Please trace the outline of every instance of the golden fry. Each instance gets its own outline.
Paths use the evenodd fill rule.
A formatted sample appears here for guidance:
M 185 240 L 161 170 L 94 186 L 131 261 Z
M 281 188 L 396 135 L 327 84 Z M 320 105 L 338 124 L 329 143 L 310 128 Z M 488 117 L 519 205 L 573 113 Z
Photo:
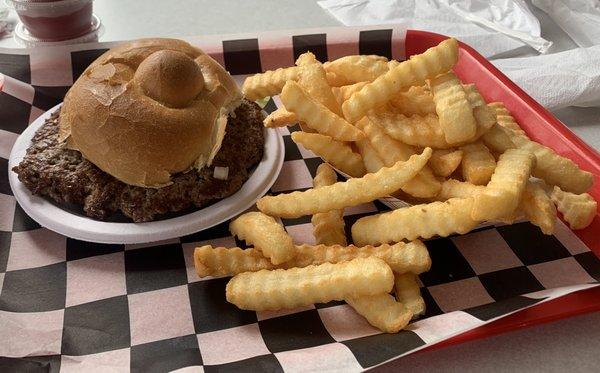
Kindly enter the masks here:
M 511 139 L 517 148 L 532 152 L 535 156 L 537 160 L 532 175 L 544 180 L 547 184 L 559 186 L 563 190 L 578 194 L 585 193 L 593 184 L 594 178 L 592 173 L 582 170 L 571 160 L 558 154 L 554 150 L 530 140 L 524 136 L 516 135 Z
M 494 109 L 488 106 L 474 84 L 462 85 L 467 97 L 467 99 L 473 110 L 473 115 L 476 122 L 476 133 L 473 139 L 475 141 L 487 133 L 496 123 L 496 115 Z
M 401 242 L 391 245 L 385 244 L 377 246 L 370 246 L 370 245 L 359 247 L 352 245 L 346 247 L 337 245 L 329 246 L 319 245 L 315 246 L 307 245 L 301 245 L 296 247 L 297 255 L 291 264 L 285 263 L 285 266 L 303 267 L 328 262 L 334 263 L 352 260 L 356 258 L 376 257 L 386 262 L 395 273 L 404 273 L 408 272 L 419 274 L 428 271 L 431 265 L 431 260 L 428 252 L 425 246 L 421 241 L 416 240 L 408 243 Z
M 509 129 L 517 133 L 525 135 L 525 133 L 510 113 L 506 108 L 503 103 L 499 102 L 489 103 L 488 107 L 492 108 L 495 111 L 497 123 L 502 127 Z
M 435 175 L 446 177 L 450 176 L 458 167 L 461 163 L 463 156 L 463 150 L 443 149 L 433 151 L 431 159 L 429 161 L 429 165 Z
M 238 274 L 230 280 L 226 287 L 226 299 L 241 309 L 259 311 L 276 310 L 304 306 L 316 303 L 325 303 L 330 301 L 386 293 L 392 289 L 394 280 L 392 270 L 382 260 L 375 258 L 361 258 L 346 262 L 334 264 L 329 263 L 301 268 L 266 270 Z
M 509 149 L 499 157 L 497 166 L 492 176 L 490 181 L 483 192 L 474 196 L 475 200 L 471 214 L 473 219 L 482 221 L 487 220 L 493 220 L 511 216 L 517 208 L 520 202 L 526 184 L 530 176 L 531 171 L 535 163 L 535 158 L 531 152 L 518 149 Z
M 400 113 L 388 111 L 382 112 L 372 112 L 368 114 L 368 118 L 383 128 L 386 133 L 393 138 L 405 144 L 422 147 L 429 146 L 438 149 L 445 149 L 454 147 L 447 143 L 436 115 L 430 114 L 423 116 L 414 115 L 408 117 Z
M 330 62 L 325 62 L 324 67 L 328 73 L 332 73 L 341 78 L 335 83 L 343 82 L 342 86 L 365 81 L 372 81 L 388 71 L 388 62 L 385 57 L 373 55 L 352 55 L 350 56 L 346 56 Z
M 496 161 L 486 146 L 479 142 L 469 144 L 461 147 L 463 154 L 461 166 L 462 174 L 465 180 L 476 185 L 485 185 L 489 182 L 496 167 Z
M 445 237 L 453 233 L 465 234 L 474 228 L 479 222 L 471 218 L 471 209 L 473 205 L 473 198 L 454 198 L 443 202 L 435 202 L 398 209 L 388 212 L 361 218 L 351 228 L 353 241 L 358 245 L 398 242 L 402 240 L 413 240 L 419 237 L 427 239 L 436 235 Z
M 288 80 L 297 80 L 300 73 L 300 67 L 295 67 L 280 68 L 273 71 L 268 71 L 248 77 L 245 80 L 242 87 L 242 91 L 245 97 L 251 100 L 257 100 L 262 98 L 279 94 Z
M 516 148 L 510 137 L 505 131 L 506 131 L 503 127 L 498 124 L 494 124 L 481 138 L 484 143 L 487 147 L 493 151 L 498 153 L 502 153 L 509 149 Z
M 300 131 L 295 131 L 291 136 L 293 141 L 303 146 L 307 149 L 312 151 L 336 168 L 349 175 L 355 177 L 360 177 L 364 175 L 366 171 L 360 155 L 352 151 L 351 147 L 343 142 L 334 140 L 331 137 L 315 133 L 307 133 Z
M 460 81 L 453 72 L 449 72 L 435 78 L 431 82 L 431 87 L 440 125 L 444 134 L 446 141 L 451 144 L 461 143 L 473 139 L 476 133 L 477 125 L 470 102 L 467 100 L 467 96 Z
M 433 100 L 433 97 L 429 91 L 423 86 L 412 86 L 406 91 L 401 92 L 396 95 L 390 100 L 390 104 L 396 108 L 401 113 L 405 115 L 420 115 L 435 114 L 435 104 Z
M 338 103 L 341 105 L 355 92 L 359 91 L 365 85 L 369 82 L 359 82 L 350 85 L 346 85 L 338 87 L 332 87 L 332 91 Z
M 393 296 L 387 293 L 382 293 L 376 295 L 357 297 L 359 298 L 347 298 L 346 301 L 356 312 L 362 316 L 373 326 L 386 333 L 397 333 L 408 325 L 413 315 L 411 311 L 401 303 L 396 301 Z
M 339 87 L 343 86 L 347 84 L 347 79 L 343 76 L 336 74 L 332 72 L 327 72 L 326 74 L 326 78 L 328 83 L 332 88 L 335 87 Z
M 343 218 L 343 210 L 332 210 L 327 212 L 314 214 L 311 219 L 313 227 L 313 231 L 317 244 L 334 245 L 334 244 L 346 246 L 346 237 L 344 228 L 345 224 Z M 313 181 L 314 188 L 335 184 L 337 181 L 337 176 L 334 170 L 326 164 L 321 164 L 317 169 L 316 175 Z M 359 159 L 362 164 L 362 160 Z
M 397 161 L 405 161 L 412 155 L 416 153 L 416 149 L 409 145 L 404 144 L 388 136 L 379 126 L 375 124 L 367 117 L 366 117 L 357 122 L 356 126 L 363 131 L 369 140 L 372 146 L 377 152 L 387 167 L 392 167 Z M 405 192 L 413 196 L 421 198 L 427 198 L 435 196 L 438 193 L 441 186 L 433 174 L 429 167 L 425 166 L 416 177 L 405 184 L 401 189 Z
M 411 179 L 424 167 L 431 155 L 431 148 L 426 148 L 421 155 L 413 155 L 405 162 L 398 162 L 391 168 L 386 167 L 373 174 L 367 174 L 361 178 L 353 178 L 343 182 L 339 182 L 333 185 L 309 190 L 302 192 L 295 192 L 273 196 L 266 196 L 258 200 L 257 205 L 260 210 L 269 215 L 291 218 L 339 209 L 364 203 L 386 196 L 401 188 L 407 181 Z
M 259 250 L 252 248 L 248 249 L 215 247 L 208 245 L 196 248 L 194 254 L 195 267 L 199 277 L 216 276 L 232 276 L 245 272 L 254 272 L 264 269 L 299 268 L 326 263 L 336 263 L 349 261 L 358 258 L 374 257 L 383 260 L 396 273 L 404 273 L 408 272 L 418 274 L 428 271 L 431 266 L 431 259 L 425 245 L 418 240 L 407 243 L 400 242 L 392 245 L 386 244 L 375 246 L 367 246 L 359 247 L 352 245 L 348 246 L 332 245 L 300 245 L 295 247 L 297 253 L 294 259 L 276 266 L 263 256 Z
M 340 106 L 332 92 L 332 90 L 327 81 L 325 71 L 322 64 L 315 60 L 317 62 L 303 65 L 299 77 L 298 82 L 313 99 L 320 103 L 332 112 L 338 116 L 342 116 L 341 106 Z
M 518 148 L 530 151 L 534 154 L 537 160 L 535 167 L 532 173 L 534 176 L 544 180 L 547 184 L 559 186 L 562 190 L 577 194 L 585 193 L 593 185 L 593 175 L 589 172 L 582 170 L 571 160 L 556 153 L 554 150 L 529 139 L 501 102 L 488 104 L 496 110 L 498 124 L 504 128 L 509 130 L 504 132 L 509 136 L 512 143 Z
M 397 301 L 403 304 L 413 315 L 413 320 L 419 316 L 425 314 L 426 308 L 425 302 L 421 294 L 419 285 L 417 281 L 417 275 L 410 273 L 403 274 L 395 274 L 395 293 Z
M 505 217 L 498 218 L 497 220 L 502 221 L 509 222 L 513 220 L 519 215 L 523 213 L 528 221 L 541 228 L 542 232 L 546 234 L 552 234 L 556 219 L 556 209 L 542 188 L 538 185 L 529 181 L 526 186 L 520 203 L 515 212 Z M 473 197 L 484 191 L 486 187 L 465 182 L 450 179 L 443 182 L 441 190 L 436 199 L 443 201 L 452 198 L 464 198 Z
M 302 54 L 296 59 L 295 64 L 298 66 L 303 66 L 315 63 L 320 63 L 316 58 L 316 57 L 313 53 L 309 51 Z
M 253 272 L 264 269 L 273 269 L 277 267 L 271 263 L 269 259 L 263 256 L 260 250 L 251 248 L 243 250 L 237 247 L 231 248 L 217 247 L 213 248 L 210 244 L 196 248 L 194 252 L 194 262 L 196 271 L 199 277 L 216 276 L 230 276 L 245 272 Z
M 475 85 L 476 84 L 463 84 L 463 89 L 466 95 L 467 95 L 467 99 L 473 108 L 480 106 L 487 106 L 487 104 L 477 89 Z M 491 112 L 492 111 L 494 110 L 490 108 Z
M 557 214 L 555 206 L 542 187 L 535 183 L 528 181 L 525 187 L 519 209 L 522 210 L 528 220 L 533 224 L 539 227 L 544 234 L 552 235 L 554 231 Z
M 415 147 L 403 143 L 390 137 L 385 131 L 368 117 L 365 117 L 356 123 L 356 127 L 360 129 L 365 135 L 386 166 L 390 167 L 398 161 L 404 161 L 417 152 Z
M 353 94 L 342 106 L 344 117 L 354 124 L 372 109 L 384 104 L 399 92 L 411 86 L 424 84 L 426 79 L 430 79 L 451 69 L 458 60 L 458 45 L 455 39 L 447 39 L 436 46 L 419 55 L 411 56 L 410 60 L 401 63 L 365 86 L 359 91 Z
M 362 139 L 356 142 L 357 148 L 362 157 L 365 167 L 368 173 L 374 173 L 378 171 L 385 166 L 382 159 L 379 156 L 375 149 L 373 148 L 368 139 Z
M 292 238 L 288 235 L 283 226 L 278 223 L 271 217 L 259 212 L 249 212 L 240 216 L 231 222 L 229 228 L 232 234 L 246 241 L 262 251 L 263 255 L 269 258 L 273 264 L 280 264 L 293 258 L 296 253 L 293 243 Z
M 284 87 L 280 97 L 287 110 L 293 112 L 297 115 L 298 119 L 306 123 L 309 127 L 313 128 L 319 132 L 341 141 L 355 141 L 364 137 L 362 132 L 329 110 L 316 100 L 309 96 L 307 92 L 297 83 L 293 81 L 289 81 Z
M 485 186 L 477 185 L 467 182 L 463 182 L 453 179 L 449 179 L 442 182 L 442 186 L 440 192 L 437 197 L 438 200 L 443 201 L 453 198 L 466 198 L 473 197 L 477 194 L 481 193 L 485 190 Z
M 278 108 L 278 109 L 269 114 L 264 120 L 263 123 L 265 127 L 270 128 L 289 126 L 296 124 L 298 120 L 295 114 L 286 110 L 285 108 Z
M 555 203 L 557 208 L 563 215 L 564 220 L 568 223 L 571 228 L 575 230 L 579 229 L 583 229 L 590 225 L 597 213 L 597 203 L 589 193 L 578 194 L 562 191 L 559 187 L 555 186 L 551 194 L 551 200 Z

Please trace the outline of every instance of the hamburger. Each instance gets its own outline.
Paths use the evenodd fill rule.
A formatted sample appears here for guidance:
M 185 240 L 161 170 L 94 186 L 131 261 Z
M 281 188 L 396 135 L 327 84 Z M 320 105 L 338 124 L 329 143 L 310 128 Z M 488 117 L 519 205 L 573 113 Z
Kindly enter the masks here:
M 261 108 L 245 99 L 233 79 L 222 66 L 202 51 L 183 41 L 172 39 L 144 39 L 123 44 L 106 52 L 88 67 L 69 90 L 60 109 L 52 114 L 37 132 L 21 163 L 13 168 L 20 180 L 33 194 L 45 196 L 65 206 L 79 206 L 89 217 L 105 220 L 123 215 L 136 222 L 152 221 L 169 213 L 204 207 L 237 192 L 248 178 L 250 170 L 261 160 L 264 146 Z

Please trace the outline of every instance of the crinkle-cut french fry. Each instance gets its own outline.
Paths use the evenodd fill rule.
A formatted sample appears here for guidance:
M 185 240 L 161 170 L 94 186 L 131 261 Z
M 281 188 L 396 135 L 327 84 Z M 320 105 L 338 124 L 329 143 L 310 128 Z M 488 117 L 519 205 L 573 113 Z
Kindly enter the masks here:
M 313 187 L 317 188 L 334 184 L 337 182 L 337 176 L 335 172 L 328 164 L 322 163 L 317 169 L 316 175 L 313 181 Z
M 368 139 L 362 139 L 358 141 L 357 140 L 356 145 L 358 150 L 361 155 L 366 169 L 368 173 L 374 173 L 378 171 L 385 166 L 382 159 L 379 156 L 375 149 L 373 148 Z
M 299 84 L 294 81 L 288 81 L 285 85 L 281 93 L 281 99 L 287 110 L 293 112 L 297 115 L 298 119 L 304 122 L 310 127 L 337 140 L 344 141 L 355 141 L 364 137 L 363 133 L 355 127 L 347 122 L 342 118 L 332 112 L 319 102 L 310 96 Z
M 365 296 L 354 298 L 347 298 L 346 301 L 356 312 L 362 316 L 373 326 L 386 333 L 396 333 L 406 327 L 413 316 L 412 312 L 403 304 L 399 302 L 391 295 L 387 293 L 382 293 L 377 295 Z
M 366 81 L 372 81 L 389 70 L 387 58 L 375 55 L 349 55 L 330 62 L 325 62 L 324 67 L 327 72 L 343 78 L 343 85 L 346 85 Z
M 525 133 L 510 113 L 506 108 L 503 103 L 499 102 L 489 103 L 488 107 L 492 108 L 495 112 L 496 116 L 496 120 L 499 125 L 503 127 L 524 135 Z
M 392 167 L 397 161 L 405 161 L 412 155 L 416 153 L 416 149 L 413 147 L 400 142 L 387 135 L 383 129 L 371 121 L 367 116 L 362 119 L 355 125 L 364 132 L 372 146 L 377 152 L 387 167 Z M 415 177 L 404 185 L 401 189 L 405 192 L 415 197 L 424 198 L 429 198 L 435 196 L 439 191 L 440 187 L 440 183 L 434 176 L 429 167 L 425 166 Z
M 299 122 L 298 124 L 301 130 L 302 131 L 306 133 L 318 133 L 317 131 L 312 128 L 308 126 L 304 123 L 303 122 Z
M 335 140 L 328 136 L 315 133 L 307 133 L 300 131 L 295 131 L 291 136 L 293 141 L 303 146 L 307 149 L 312 151 L 329 163 L 343 172 L 353 177 L 360 177 L 364 175 L 366 171 L 360 154 L 354 153 L 349 145 L 343 142 Z
M 473 198 L 454 198 L 443 202 L 435 202 L 398 209 L 388 212 L 361 218 L 351 228 L 353 241 L 358 245 L 398 242 L 402 240 L 413 240 L 419 237 L 427 239 L 436 235 L 445 237 L 453 233 L 465 234 L 477 226 L 478 222 L 471 218 L 471 209 L 473 205 Z
M 555 206 L 542 187 L 536 183 L 528 181 L 525 187 L 519 209 L 522 210 L 528 220 L 533 224 L 539 227 L 544 234 L 551 235 L 554 231 L 557 214 Z
M 454 66 L 458 58 L 458 45 L 456 39 L 448 39 L 429 49 L 422 54 L 411 56 L 410 60 L 401 63 L 365 86 L 359 91 L 353 94 L 342 106 L 343 113 L 347 120 L 354 123 L 361 119 L 370 110 L 387 102 L 397 93 L 411 86 L 422 85 L 425 81 L 449 70 Z
M 463 155 L 463 150 L 447 149 L 439 149 L 433 151 L 431 159 L 429 161 L 429 165 L 435 175 L 446 177 L 450 175 L 457 169 L 461 162 Z
M 304 66 L 310 64 L 316 63 L 320 63 L 316 58 L 316 56 L 311 52 L 309 51 L 302 54 L 296 59 L 295 64 L 298 66 Z
M 313 227 L 313 232 L 317 244 L 321 244 L 332 245 L 336 244 L 346 246 L 345 224 L 343 218 L 343 210 L 332 210 L 327 212 L 314 214 L 311 219 Z M 337 176 L 334 170 L 328 165 L 324 163 L 317 168 L 316 176 L 313 180 L 313 184 L 315 188 L 335 184 L 337 181 Z
M 196 271 L 199 277 L 215 276 L 230 276 L 245 272 L 253 272 L 264 269 L 273 269 L 277 267 L 257 249 L 251 248 L 243 250 L 237 247 L 232 248 L 216 247 L 210 245 L 206 245 L 201 247 L 196 248 L 194 252 L 194 262 Z
M 388 67 L 390 70 L 398 66 L 402 62 L 395 60 L 391 60 L 389 61 L 388 62 Z
M 461 165 L 462 174 L 465 180 L 476 185 L 485 185 L 489 182 L 496 167 L 496 162 L 493 155 L 492 155 L 487 147 L 480 142 L 469 144 L 461 147 L 463 154 Z
M 374 173 L 366 175 L 360 178 L 352 178 L 344 182 L 339 182 L 330 186 L 326 186 L 316 189 L 310 189 L 302 192 L 298 191 L 286 194 L 280 194 L 276 196 L 265 196 L 257 201 L 257 207 L 266 214 L 288 218 L 303 216 L 361 204 L 386 196 L 401 188 L 407 181 L 411 179 L 424 167 L 431 155 L 431 148 L 427 148 L 419 155 L 413 155 L 405 162 L 398 162 L 392 167 L 385 167 Z
M 520 203 L 516 211 L 508 216 L 499 218 L 496 220 L 507 222 L 513 221 L 523 213 L 526 219 L 536 226 L 540 227 L 543 233 L 548 234 L 552 234 L 556 219 L 556 209 L 543 189 L 539 185 L 529 181 L 526 186 Z M 442 183 L 442 188 L 436 199 L 443 201 L 452 198 L 465 198 L 472 197 L 484 191 L 486 187 L 479 185 L 475 185 L 467 182 L 463 182 L 452 179 L 448 179 Z
M 282 68 L 272 71 L 268 71 L 250 76 L 245 79 L 242 87 L 242 91 L 245 97 L 251 100 L 257 100 L 269 96 L 273 96 L 279 94 L 288 80 L 297 80 L 300 73 L 300 68 L 295 66 L 292 67 Z
M 597 213 L 597 203 L 589 193 L 576 194 L 563 191 L 557 186 L 555 186 L 551 194 L 551 200 L 555 203 L 557 208 L 563 215 L 564 220 L 568 223 L 571 229 L 583 229 L 590 225 Z
M 401 303 L 412 312 L 414 319 L 421 315 L 425 314 L 426 308 L 425 302 L 421 294 L 419 285 L 417 281 L 417 276 L 412 273 L 406 273 L 402 274 L 395 274 L 395 293 L 397 301 Z
M 418 115 L 408 116 L 395 112 L 389 111 L 382 111 L 380 112 L 372 112 L 368 114 L 369 119 L 382 127 L 387 134 L 393 138 L 406 144 L 422 147 L 429 146 L 439 149 L 445 149 L 454 147 L 446 142 L 443 131 L 441 129 L 437 116 L 433 114 L 421 116 Z
M 528 139 L 526 136 L 515 134 L 511 139 L 517 148 L 532 152 L 535 156 L 537 160 L 532 175 L 544 180 L 547 184 L 559 186 L 563 190 L 578 194 L 584 193 L 589 190 L 593 183 L 594 178 L 592 173 L 582 170 L 571 160 L 565 157 L 559 155 L 553 150 L 545 146 Z
M 289 126 L 296 124 L 298 120 L 295 114 L 286 110 L 285 108 L 278 108 L 267 116 L 264 120 L 263 123 L 265 127 L 270 128 Z
M 294 259 L 276 266 L 263 256 L 260 250 L 252 248 L 243 250 L 237 247 L 231 248 L 204 246 L 195 249 L 194 256 L 195 267 L 199 277 L 216 276 L 232 276 L 245 272 L 254 272 L 263 269 L 271 269 L 303 267 L 325 263 L 335 263 L 348 261 L 358 258 L 374 257 L 383 260 L 396 273 L 404 273 L 408 272 L 418 274 L 428 271 L 431 266 L 431 259 L 425 245 L 420 241 L 412 241 L 408 243 L 400 242 L 392 245 L 386 244 L 375 246 L 367 246 L 359 247 L 352 245 L 348 246 L 332 245 L 300 245 L 295 247 L 297 254 Z
M 478 106 L 487 106 L 487 104 L 477 89 L 475 84 L 463 84 L 463 88 L 467 96 L 467 99 L 473 108 L 474 108 Z M 493 111 L 491 108 L 489 109 Z
M 417 152 L 416 148 L 401 142 L 392 138 L 378 125 L 367 116 L 363 118 L 355 124 L 365 135 L 386 166 L 390 167 L 398 161 L 400 160 L 404 161 Z
M 226 296 L 227 300 L 242 309 L 259 311 L 276 310 L 304 306 L 316 303 L 325 303 L 330 301 L 386 293 L 392 289 L 394 280 L 392 271 L 388 265 L 380 259 L 374 258 L 360 258 L 347 262 L 333 264 L 329 263 L 301 268 L 266 270 L 238 274 L 230 280 L 226 287 Z
M 430 198 L 435 196 L 439 191 L 441 187 L 441 183 L 437 180 L 432 171 L 430 167 L 426 165 L 415 177 L 404 185 L 401 190 L 414 197 L 421 198 Z
M 313 99 L 320 103 L 336 115 L 342 116 L 341 107 L 334 96 L 326 78 L 326 74 L 322 64 L 318 62 L 301 65 L 301 71 L 298 80 L 298 82 Z
M 493 220 L 513 215 L 519 204 L 526 184 L 529 178 L 535 162 L 535 157 L 531 152 L 519 149 L 509 149 L 500 156 L 495 170 L 490 181 L 483 192 L 474 196 L 474 201 L 473 208 L 471 212 L 473 219 L 481 221 L 488 220 Z
M 331 72 L 327 72 L 326 75 L 327 80 L 328 84 L 332 87 L 340 87 L 346 85 L 347 85 L 347 79 L 344 77 L 335 73 Z
M 352 245 L 348 246 L 302 245 L 296 246 L 297 255 L 292 262 L 283 264 L 287 267 L 302 267 L 329 262 L 334 263 L 352 260 L 356 258 L 376 257 L 386 262 L 395 273 L 404 273 L 408 272 L 418 274 L 428 271 L 431 266 L 431 259 L 425 245 L 420 241 L 416 240 L 407 243 L 399 242 L 392 245 L 386 244 L 375 246 L 370 245 L 359 247 Z
M 296 254 L 292 239 L 287 233 L 282 225 L 278 223 L 275 219 L 260 212 L 249 212 L 240 216 L 231 222 L 229 228 L 232 234 L 242 239 L 258 248 L 262 251 L 263 255 L 269 258 L 273 264 L 280 264 L 293 258 Z
M 473 141 L 480 138 L 492 128 L 496 123 L 496 115 L 494 110 L 488 106 L 474 84 L 470 84 L 468 85 L 463 85 L 463 89 L 464 89 L 469 103 L 473 109 L 473 115 L 476 121 L 476 132 Z
M 502 153 L 511 148 L 516 148 L 510 137 L 505 131 L 506 131 L 503 127 L 496 123 L 481 137 L 481 139 L 487 147 L 493 151 L 498 153 Z
M 435 114 L 435 104 L 433 100 L 433 97 L 427 88 L 423 86 L 412 86 L 406 91 L 401 92 L 396 95 L 390 100 L 390 104 L 396 108 L 401 113 L 405 115 L 418 115 Z
M 346 85 L 339 87 L 332 87 L 332 91 L 337 100 L 340 105 L 350 97 L 353 93 L 358 91 L 369 82 L 359 82 L 350 85 Z
M 482 192 L 485 190 L 485 186 L 471 184 L 473 183 L 459 181 L 454 179 L 448 179 L 443 182 L 439 193 L 436 198 L 441 201 L 444 201 L 453 198 L 466 198 L 473 197 L 477 194 Z
M 532 173 L 534 176 L 544 180 L 548 184 L 553 185 L 557 185 L 563 190 L 576 194 L 585 193 L 593 185 L 593 175 L 589 172 L 580 169 L 573 161 L 558 154 L 552 149 L 529 139 L 501 102 L 488 104 L 496 110 L 498 124 L 510 131 L 505 131 L 514 145 L 518 148 L 531 151 L 535 156 L 537 160 L 535 167 Z
M 469 141 L 474 138 L 477 128 L 477 123 L 473 114 L 473 110 L 461 83 L 454 73 L 449 72 L 445 74 L 440 75 L 431 81 L 431 87 L 440 125 L 448 143 L 453 144 Z

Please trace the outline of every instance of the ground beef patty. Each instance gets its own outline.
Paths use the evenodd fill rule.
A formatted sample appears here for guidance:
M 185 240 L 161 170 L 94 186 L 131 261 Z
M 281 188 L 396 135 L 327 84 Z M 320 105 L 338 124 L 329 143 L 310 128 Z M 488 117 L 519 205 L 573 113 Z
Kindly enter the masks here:
M 20 181 L 35 194 L 49 197 L 59 203 L 80 205 L 88 216 L 104 220 L 120 211 L 135 222 L 151 221 L 168 212 L 175 212 L 195 206 L 202 207 L 234 194 L 249 177 L 248 171 L 262 159 L 264 143 L 261 109 L 254 103 L 244 100 L 234 114 L 229 117 L 225 136 L 221 148 L 210 167 L 173 175 L 173 184 L 159 189 L 145 188 L 125 184 L 104 172 L 82 157 L 78 151 L 70 150 L 58 143 L 58 111 L 53 114 L 36 133 L 30 147 L 21 163 L 12 170 L 18 174 Z M 229 167 L 228 180 L 220 180 L 213 178 L 214 166 Z

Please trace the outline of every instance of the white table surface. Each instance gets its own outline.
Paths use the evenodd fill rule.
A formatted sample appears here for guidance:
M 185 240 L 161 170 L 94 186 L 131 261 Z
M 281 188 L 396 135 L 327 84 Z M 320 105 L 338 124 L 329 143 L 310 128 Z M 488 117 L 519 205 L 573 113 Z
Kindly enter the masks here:
M 100 17 L 105 28 L 100 41 L 109 41 L 158 36 L 169 37 L 262 31 L 269 30 L 338 26 L 338 22 L 318 6 L 314 0 L 243 1 L 185 0 L 172 1 L 156 0 L 97 0 L 94 4 L 94 12 Z M 529 371 L 550 372 L 591 372 L 600 368 L 600 312 L 563 320 L 423 353 L 414 354 L 385 365 L 376 371 L 447 372 Z M 600 151 L 600 108 L 566 108 L 554 113 L 591 146 Z M 553 51 L 571 49 L 575 44 L 543 12 L 533 9 L 542 23 L 542 37 L 554 41 Z M 13 39 L 0 39 L 0 47 L 17 47 Z

